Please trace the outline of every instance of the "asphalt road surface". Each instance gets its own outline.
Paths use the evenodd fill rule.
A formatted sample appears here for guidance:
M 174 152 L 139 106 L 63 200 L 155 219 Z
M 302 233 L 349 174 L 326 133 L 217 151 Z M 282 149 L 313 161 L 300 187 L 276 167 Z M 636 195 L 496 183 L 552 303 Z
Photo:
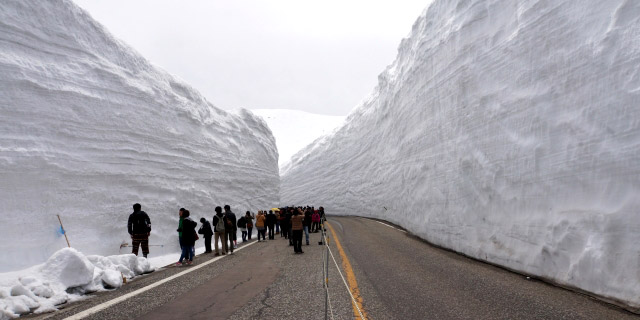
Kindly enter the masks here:
M 369 319 L 640 319 L 636 315 L 584 295 L 534 280 L 529 280 L 524 276 L 447 251 L 432 246 L 397 229 L 371 219 L 334 217 L 329 219 L 330 230 L 335 232 L 352 267 L 364 311 Z
M 311 233 L 310 244 L 302 247 L 305 253 L 296 255 L 287 240 L 277 235 L 273 241 L 243 243 L 235 254 L 216 258 L 209 254 L 196 257 L 195 265 L 186 267 L 168 267 L 135 279 L 118 290 L 95 294 L 89 299 L 67 305 L 55 313 L 24 317 L 38 319 L 64 319 L 70 317 L 85 319 L 325 319 L 325 309 L 328 319 L 361 319 L 360 313 L 365 319 L 640 319 L 637 315 L 578 293 L 556 287 L 434 247 L 400 230 L 374 220 L 360 218 L 330 217 L 326 228 L 332 254 L 325 256 L 325 246 L 317 244 L 322 238 L 321 233 Z M 324 263 L 328 260 L 328 291 L 324 287 Z

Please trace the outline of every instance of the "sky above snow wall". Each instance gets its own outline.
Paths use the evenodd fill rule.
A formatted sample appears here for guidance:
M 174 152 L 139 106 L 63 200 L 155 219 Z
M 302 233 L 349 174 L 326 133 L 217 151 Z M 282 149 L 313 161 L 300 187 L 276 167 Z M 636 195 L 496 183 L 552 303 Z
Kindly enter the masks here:
M 437 1 L 415 23 L 410 37 L 402 41 L 396 61 L 381 74 L 375 92 L 347 118 L 346 123 L 332 135 L 315 142 L 293 156 L 291 163 L 282 169 L 281 204 L 323 205 L 328 213 L 367 216 L 388 220 L 435 244 L 481 259 L 640 307 L 640 218 L 640 179 L 640 4 L 631 0 L 596 1 L 493 1 L 489 0 Z
M 70 1 L 26 1 L 10 0 L 0 2 L 0 152 L 0 232 L 4 240 L 0 242 L 0 272 L 14 270 L 44 262 L 55 251 L 66 246 L 56 215 L 60 215 L 72 246 L 86 254 L 110 255 L 129 252 L 129 248 L 119 249 L 123 242 L 131 243 L 126 230 L 127 219 L 134 203 L 139 202 L 152 220 L 151 256 L 177 251 L 177 212 L 180 207 L 188 208 L 197 222 L 201 216 L 211 220 L 215 206 L 229 204 L 235 212 L 270 208 L 279 201 L 278 155 L 273 136 L 264 121 L 245 110 L 232 113 L 218 109 L 187 84 L 152 65 L 128 46 L 115 39 L 86 13 Z

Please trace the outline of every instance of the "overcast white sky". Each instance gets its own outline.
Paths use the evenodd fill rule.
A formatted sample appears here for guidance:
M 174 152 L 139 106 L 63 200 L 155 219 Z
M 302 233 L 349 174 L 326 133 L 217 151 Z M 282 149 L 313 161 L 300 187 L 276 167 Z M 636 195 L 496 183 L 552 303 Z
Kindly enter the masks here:
M 400 40 L 408 35 L 414 22 L 431 0 L 399 0 L 395 1 L 337 0 L 308 1 L 296 0 L 241 0 L 237 1 L 203 0 L 178 1 L 174 0 L 73 0 L 115 35 L 126 42 L 155 64 L 185 80 L 198 90 L 217 106 L 226 109 L 241 107 L 252 109 L 277 108 L 294 109 L 329 115 L 346 115 L 362 100 L 367 97 L 377 83 L 377 77 L 395 58 Z

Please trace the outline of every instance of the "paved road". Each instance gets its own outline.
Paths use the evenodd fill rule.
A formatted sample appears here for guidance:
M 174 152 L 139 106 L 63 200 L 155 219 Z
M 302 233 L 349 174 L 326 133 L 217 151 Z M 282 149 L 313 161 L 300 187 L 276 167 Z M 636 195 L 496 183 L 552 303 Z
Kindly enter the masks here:
M 640 317 L 582 295 L 537 281 L 433 247 L 403 232 L 372 220 L 360 218 L 331 217 L 327 226 L 330 247 L 336 262 L 330 259 L 329 274 L 330 319 L 360 319 L 356 306 L 361 308 L 366 319 L 640 319 Z M 324 247 L 317 244 L 322 234 L 311 234 L 310 245 L 303 245 L 304 254 L 296 256 L 286 240 L 277 235 L 275 240 L 245 245 L 233 255 L 214 259 L 211 254 L 196 257 L 195 266 L 185 267 L 168 267 L 132 281 L 119 290 L 94 295 L 91 299 L 71 304 L 56 313 L 26 316 L 37 319 L 63 319 L 116 299 L 124 300 L 89 315 L 85 319 L 325 319 L 325 296 L 323 271 Z M 150 286 L 156 287 L 133 296 L 126 296 Z M 356 302 L 352 304 L 349 292 L 353 293 Z M 179 277 L 179 273 L 194 270 Z
M 171 280 L 85 317 L 83 319 L 304 319 L 324 319 L 325 293 L 323 285 L 323 246 L 318 245 L 321 233 L 311 234 L 310 245 L 303 245 L 304 255 L 295 255 L 288 241 L 278 235 L 272 240 L 258 243 L 254 241 L 240 247 L 234 254 L 215 259 L 211 254 L 196 256 L 194 267 L 168 267 L 135 279 L 118 290 L 95 294 L 90 299 L 68 305 L 58 312 L 24 317 L 30 319 L 64 319 L 109 302 L 166 280 Z M 337 285 L 330 289 L 335 319 L 349 319 L 352 313 L 351 305 L 346 287 Z M 338 279 L 338 273 L 335 267 L 329 271 L 330 279 Z M 194 268 L 198 269 L 182 276 L 170 279 L 180 273 Z
M 528 280 L 523 276 L 431 246 L 403 232 L 369 219 L 336 217 L 329 219 L 330 231 L 334 231 L 353 269 L 362 305 L 369 319 L 639 319 L 640 317 L 583 295 L 533 280 Z

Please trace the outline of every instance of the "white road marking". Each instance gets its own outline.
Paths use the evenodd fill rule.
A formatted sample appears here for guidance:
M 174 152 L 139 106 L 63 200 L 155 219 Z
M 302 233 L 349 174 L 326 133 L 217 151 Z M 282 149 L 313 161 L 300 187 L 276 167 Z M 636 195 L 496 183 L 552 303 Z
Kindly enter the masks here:
M 384 223 L 380 221 L 374 220 L 375 221 L 386 226 L 402 232 L 405 233 L 406 233 L 406 231 L 395 227 L 391 225 Z
M 144 287 L 119 297 L 100 304 L 76 314 L 64 319 L 66 320 L 73 320 L 82 319 L 128 299 L 166 283 L 181 276 L 188 274 L 225 257 L 226 256 L 220 256 L 210 260 L 201 264 L 197 265 L 179 273 Z M 254 241 L 236 249 L 234 251 L 238 251 L 258 242 Z

